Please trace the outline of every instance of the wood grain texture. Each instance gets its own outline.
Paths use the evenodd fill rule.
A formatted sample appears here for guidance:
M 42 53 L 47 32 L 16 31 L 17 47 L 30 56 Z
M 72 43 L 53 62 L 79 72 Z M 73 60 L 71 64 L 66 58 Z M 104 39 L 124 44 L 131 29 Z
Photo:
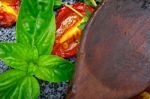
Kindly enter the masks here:
M 150 9 L 143 7 L 144 0 L 105 0 L 105 4 L 101 7 L 103 8 L 98 8 L 94 15 L 87 26 L 82 37 L 81 45 L 76 66 L 76 70 L 73 83 L 73 87 L 68 96 L 68 99 L 128 99 L 136 95 L 141 92 L 145 89 L 150 85 Z

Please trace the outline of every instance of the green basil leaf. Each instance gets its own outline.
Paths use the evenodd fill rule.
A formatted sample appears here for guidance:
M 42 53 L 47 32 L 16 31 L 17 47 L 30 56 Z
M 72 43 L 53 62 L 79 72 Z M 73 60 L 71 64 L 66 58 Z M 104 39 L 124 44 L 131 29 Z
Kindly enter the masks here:
M 25 73 L 23 71 L 15 70 L 7 70 L 9 71 L 2 73 L 4 74 L 0 74 L 0 95 L 2 91 L 6 90 L 12 86 L 14 86 L 16 84 L 16 80 L 17 81 L 25 76 Z M 1 98 L 1 94 L 0 96 Z
M 92 0 L 84 0 L 84 4 L 85 3 L 90 6 L 94 6 L 91 1 Z
M 27 62 L 24 61 L 20 59 L 17 59 L 13 57 L 8 57 L 1 60 L 5 62 L 4 63 L 8 66 L 13 67 L 11 68 L 18 69 L 23 71 L 27 71 L 27 66 L 28 66 Z
M 87 19 L 88 22 L 88 19 L 94 14 L 88 10 L 86 10 L 86 14 L 87 18 L 84 19 Z
M 102 0 L 79 0 L 77 1 L 83 2 L 88 5 L 94 7 L 96 7 L 95 3 L 100 4 L 104 1 Z
M 8 44 L 6 43 L 0 43 L 0 59 L 4 58 L 4 57 L 8 56 L 9 52 L 13 51 L 10 49 Z
M 55 8 L 56 7 L 60 7 L 63 3 L 62 0 L 55 0 L 54 3 Z
M 67 80 L 70 80 L 72 77 L 74 66 L 73 64 L 72 64 L 68 61 L 64 59 L 57 56 L 52 56 L 54 55 L 48 56 L 50 55 L 43 55 L 45 56 L 41 56 L 39 59 L 38 63 L 38 67 L 35 73 L 35 76 L 39 78 L 40 79 L 52 82 L 59 82 Z
M 15 44 L 0 44 L 0 54 L 1 52 L 0 57 L 0 58 L 3 62 L 4 60 L 4 63 L 13 68 L 26 71 L 27 70 L 27 66 L 28 64 L 26 60 L 27 58 L 28 60 L 27 56 L 29 53 L 29 51 L 25 49 L 24 48 L 23 50 L 24 46 L 22 46 L 19 44 L 13 43 Z
M 53 47 L 53 46 L 55 39 L 55 33 L 56 29 L 55 22 L 55 15 L 51 13 L 50 12 L 49 17 L 52 16 L 50 21 L 46 24 L 45 24 L 46 22 L 44 22 L 49 20 L 47 20 L 43 21 L 43 25 L 41 25 L 45 27 L 47 27 L 47 24 L 49 26 L 45 32 L 41 31 L 44 29 L 40 29 L 42 30 L 38 32 L 44 32 L 40 34 L 37 33 L 35 36 L 36 39 L 35 40 L 36 46 L 39 51 L 39 55 L 50 54 L 51 54 Z M 44 26 L 44 25 L 44 24 L 46 25 Z M 44 15 L 45 17 L 45 14 Z
M 88 22 L 88 21 L 91 16 L 89 16 L 89 13 L 91 12 L 87 11 L 86 12 L 86 16 L 83 17 L 83 22 L 77 27 L 82 30 L 83 30 L 86 26 Z
M 54 10 L 56 11 L 60 9 L 60 8 L 64 3 L 63 4 L 62 0 L 55 0 L 54 3 Z
M 1 99 L 37 99 L 38 95 L 40 94 L 39 89 L 39 85 L 37 81 L 34 77 L 30 76 L 26 76 L 26 73 L 21 71 L 15 70 L 10 70 L 0 75 L 0 95 Z
M 83 22 L 77 27 L 82 30 L 83 30 L 87 24 L 87 22 Z
M 23 0 L 21 5 L 20 12 L 18 17 L 17 26 L 17 42 L 22 44 L 26 46 L 27 47 L 35 47 L 38 49 L 39 55 L 45 54 L 49 54 L 51 51 L 53 46 L 55 33 L 55 19 L 53 10 L 54 0 Z

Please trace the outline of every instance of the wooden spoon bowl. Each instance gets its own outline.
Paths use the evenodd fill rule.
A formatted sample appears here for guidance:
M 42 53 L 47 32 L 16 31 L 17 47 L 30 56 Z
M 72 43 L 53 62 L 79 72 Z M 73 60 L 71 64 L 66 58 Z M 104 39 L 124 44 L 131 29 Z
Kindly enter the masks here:
M 76 66 L 76 70 L 73 83 L 73 87 L 68 96 L 69 99 L 128 99 L 140 93 L 147 88 L 150 84 L 150 9 L 143 6 L 145 0 L 105 0 L 105 4 L 101 7 L 98 8 L 94 15 L 91 19 L 84 32 L 82 38 L 81 45 Z

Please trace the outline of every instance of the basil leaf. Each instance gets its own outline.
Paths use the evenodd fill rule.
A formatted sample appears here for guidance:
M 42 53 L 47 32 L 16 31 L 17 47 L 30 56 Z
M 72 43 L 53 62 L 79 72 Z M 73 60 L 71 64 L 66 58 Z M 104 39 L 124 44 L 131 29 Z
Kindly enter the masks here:
M 100 4 L 104 1 L 102 0 L 79 0 L 77 1 L 83 2 L 88 5 L 94 7 L 96 7 L 96 3 L 99 4 Z
M 94 7 L 94 4 L 91 2 L 97 2 L 94 0 L 77 0 L 84 3 L 87 5 Z
M 59 82 L 67 80 L 70 80 L 72 77 L 74 65 L 72 64 L 68 61 L 64 59 L 57 56 L 52 56 L 54 55 L 48 56 L 50 55 L 43 55 L 45 56 L 41 56 L 39 59 L 38 63 L 38 67 L 35 73 L 35 76 L 39 78 L 40 79 L 52 82 Z
M 44 32 L 42 30 L 41 28 L 41 32 L 43 32 L 41 35 L 38 34 L 38 32 L 35 36 L 36 40 L 35 39 L 36 46 L 39 51 L 39 55 L 50 54 L 51 54 L 53 47 L 55 39 L 55 32 L 56 28 L 55 23 L 55 15 L 54 14 L 50 14 L 48 15 L 52 16 L 50 22 L 49 20 L 49 24 L 46 24 L 50 26 L 48 27 L 47 31 Z M 43 20 L 43 25 L 45 23 Z M 45 21 L 47 21 L 46 19 Z M 44 27 L 46 27 L 45 25 Z M 45 17 L 45 14 L 44 15 Z
M 20 44 L 12 43 L 14 44 L 0 44 L 0 58 L 3 62 L 4 61 L 5 64 L 13 68 L 25 71 L 27 71 L 27 68 L 29 67 L 27 67 L 30 62 L 36 60 L 38 57 L 38 53 L 36 49 L 31 49 L 27 48 L 24 46 Z
M 86 27 L 86 26 L 88 22 L 88 21 L 91 16 L 89 16 L 89 13 L 91 12 L 86 11 L 86 16 L 83 17 L 83 22 L 77 27 L 82 30 Z
M 55 0 L 54 2 L 54 6 L 58 7 L 62 5 L 64 3 L 60 0 Z
M 25 72 L 20 71 L 16 70 L 10 70 L 0 75 L 0 95 L 1 99 L 37 99 L 38 96 L 40 92 L 39 91 L 39 85 L 37 81 L 34 77 L 30 76 L 26 76 Z
M 87 22 L 83 22 L 77 27 L 82 30 L 83 30 L 87 24 Z
M 10 67 L 26 71 L 27 69 L 27 65 L 28 65 L 24 58 L 25 58 L 25 57 L 27 53 L 27 51 L 25 51 L 25 48 L 23 51 L 22 47 L 24 46 L 18 46 L 20 45 L 13 43 L 15 44 L 0 44 L 0 58 L 3 62 L 4 60 L 4 63 L 10 66 Z
M 53 46 L 55 33 L 55 19 L 53 11 L 53 8 L 54 0 L 23 0 L 21 5 L 20 12 L 18 17 L 17 28 L 17 42 L 22 44 L 28 47 L 35 47 L 38 49 L 39 55 L 45 54 L 49 54 L 51 51 Z
M 54 3 L 54 10 L 57 11 L 63 4 L 62 0 L 55 0 Z
M 8 44 L 4 43 L 0 43 L 0 59 L 4 58 L 4 57 L 8 56 L 9 52 L 13 51 L 8 47 Z
M 85 3 L 90 6 L 93 6 L 94 8 L 94 6 L 91 1 L 92 0 L 84 0 L 84 4 Z
M 4 74 L 0 74 L 0 95 L 2 92 L 2 91 L 6 90 L 10 87 L 16 84 L 16 80 L 17 81 L 25 76 L 25 73 L 23 71 L 15 70 L 7 70 L 9 71 L 2 73 Z M 1 98 L 1 95 L 0 96 Z

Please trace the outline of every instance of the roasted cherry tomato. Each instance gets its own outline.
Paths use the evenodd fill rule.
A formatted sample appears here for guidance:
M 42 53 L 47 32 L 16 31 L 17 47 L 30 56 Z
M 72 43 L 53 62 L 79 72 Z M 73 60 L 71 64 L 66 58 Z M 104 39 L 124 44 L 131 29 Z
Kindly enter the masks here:
M 136 96 L 130 99 L 150 99 L 150 85 L 146 90 Z
M 83 31 L 79 29 L 78 26 L 82 23 L 83 19 L 83 18 L 67 7 L 64 7 L 60 9 L 56 18 L 56 24 L 57 28 L 56 35 L 56 39 L 53 51 L 52 53 L 55 55 L 62 56 L 60 57 L 68 58 L 73 56 L 76 55 L 79 47 L 81 32 Z M 77 3 L 70 6 L 72 6 L 72 7 L 83 15 L 86 15 L 86 11 L 90 11 L 91 13 L 95 10 L 91 7 L 86 5 L 87 4 L 81 3 Z
M 0 3 L 0 27 L 7 27 L 12 25 L 15 24 L 18 14 L 19 7 L 20 3 L 20 0 L 1 0 Z

